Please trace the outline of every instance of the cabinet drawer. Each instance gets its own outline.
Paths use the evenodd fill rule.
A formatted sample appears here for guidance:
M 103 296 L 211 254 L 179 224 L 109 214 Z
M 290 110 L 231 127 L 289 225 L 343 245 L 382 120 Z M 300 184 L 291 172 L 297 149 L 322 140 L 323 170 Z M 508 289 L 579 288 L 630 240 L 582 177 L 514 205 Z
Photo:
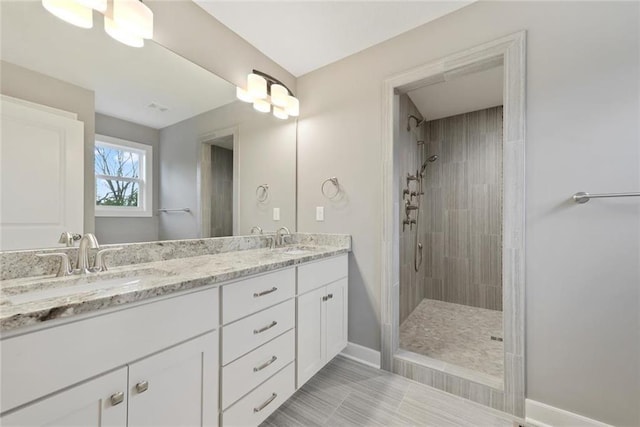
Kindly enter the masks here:
M 222 413 L 222 426 L 257 426 L 279 407 L 284 402 L 292 395 L 295 389 L 294 383 L 295 375 L 295 363 L 291 363 L 286 367 L 246 396 Z
M 295 330 L 291 330 L 267 343 L 228 365 L 222 368 L 222 408 L 227 407 L 295 359 Z
M 226 324 L 276 304 L 294 296 L 295 290 L 295 270 L 291 267 L 290 269 L 279 271 L 248 279 L 228 285 L 222 287 L 222 316 L 223 324 Z
M 298 287 L 297 291 L 298 295 L 302 294 L 332 282 L 348 276 L 348 255 L 344 254 L 339 256 L 328 259 L 299 266 L 298 269 Z
M 291 299 L 275 306 L 233 323 L 222 327 L 222 364 L 226 365 L 232 361 L 294 327 L 295 323 L 295 300 Z

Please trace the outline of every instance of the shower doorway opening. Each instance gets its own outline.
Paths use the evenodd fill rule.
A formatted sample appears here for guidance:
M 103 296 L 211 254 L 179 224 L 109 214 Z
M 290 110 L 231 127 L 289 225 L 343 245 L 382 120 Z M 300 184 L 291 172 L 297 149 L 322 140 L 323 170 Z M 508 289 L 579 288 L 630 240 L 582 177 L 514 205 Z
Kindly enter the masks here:
M 400 74 L 385 81 L 384 96 L 385 127 L 383 131 L 384 154 L 382 292 L 382 368 L 491 407 L 523 417 L 524 413 L 524 79 L 525 32 L 521 32 L 485 44 Z

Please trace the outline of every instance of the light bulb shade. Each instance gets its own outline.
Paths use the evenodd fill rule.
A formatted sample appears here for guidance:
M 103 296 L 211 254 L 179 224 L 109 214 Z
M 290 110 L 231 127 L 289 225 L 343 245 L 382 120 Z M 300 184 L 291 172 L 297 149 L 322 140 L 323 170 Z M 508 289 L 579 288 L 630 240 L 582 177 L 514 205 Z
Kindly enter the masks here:
M 288 103 L 288 95 L 289 97 L 288 91 L 285 87 L 279 84 L 271 84 L 271 103 L 275 106 L 282 107 L 286 107 Z
M 125 30 L 121 27 L 113 20 L 106 16 L 105 17 L 104 24 L 105 32 L 110 36 L 116 40 L 126 45 L 133 47 L 144 47 L 144 39 L 140 37 L 133 35 L 129 32 Z
M 286 111 L 289 116 L 298 117 L 299 115 L 299 100 L 296 98 L 292 96 L 288 96 L 287 99 Z
M 106 0 L 75 0 L 75 2 L 103 13 L 107 10 L 108 1 Z
M 131 37 L 150 39 L 153 37 L 153 12 L 139 0 L 113 0 L 113 6 L 111 19 L 120 27 L 122 31 L 129 33 Z
M 274 106 L 273 110 L 273 114 L 276 118 L 281 119 L 288 119 L 289 116 L 284 108 L 276 106 Z
M 267 101 L 263 99 L 257 99 L 253 102 L 253 106 L 255 110 L 266 113 L 270 111 L 271 104 Z
M 83 28 L 93 28 L 93 10 L 78 1 L 72 0 L 42 0 L 43 7 L 55 16 L 75 26 Z
M 247 82 L 247 92 L 255 99 L 263 99 L 267 97 L 267 82 L 265 78 L 259 75 L 253 73 L 248 75 Z
M 237 86 L 236 91 L 236 95 L 238 99 L 244 102 L 250 102 L 250 103 L 254 101 L 254 98 L 245 90 Z

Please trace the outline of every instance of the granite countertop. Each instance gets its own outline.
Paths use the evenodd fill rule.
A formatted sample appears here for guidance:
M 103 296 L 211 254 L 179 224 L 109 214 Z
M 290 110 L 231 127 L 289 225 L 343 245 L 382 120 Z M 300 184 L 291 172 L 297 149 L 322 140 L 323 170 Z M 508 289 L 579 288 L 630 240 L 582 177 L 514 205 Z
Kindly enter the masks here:
M 254 249 L 144 263 L 112 268 L 106 272 L 87 275 L 62 277 L 44 276 L 0 281 L 0 331 L 2 332 L 55 319 L 68 317 L 182 291 L 211 285 L 283 268 L 348 252 L 349 248 L 334 246 L 297 246 L 272 249 Z M 74 286 L 78 290 L 64 295 L 53 295 L 57 289 L 71 290 Z M 104 285 L 90 289 L 90 283 L 102 280 Z

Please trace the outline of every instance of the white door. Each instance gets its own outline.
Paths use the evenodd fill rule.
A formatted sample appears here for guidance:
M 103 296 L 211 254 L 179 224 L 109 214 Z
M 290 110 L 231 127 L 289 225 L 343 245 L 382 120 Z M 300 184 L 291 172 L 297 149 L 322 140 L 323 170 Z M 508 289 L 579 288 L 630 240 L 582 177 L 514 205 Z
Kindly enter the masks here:
M 57 246 L 61 232 L 83 233 L 84 209 L 84 124 L 75 118 L 75 114 L 8 97 L 2 96 L 0 100 L 1 113 L 0 158 L 0 250 L 26 249 Z
M 129 402 L 128 427 L 151 426 L 218 426 L 218 335 L 215 331 L 129 365 Z
M 37 426 L 58 427 L 125 427 L 127 422 L 127 398 L 126 394 L 127 378 L 127 368 L 124 367 L 116 371 L 109 373 L 56 394 L 4 416 L 0 418 L 0 424 L 4 427 L 16 426 L 25 427 Z
M 338 354 L 347 346 L 348 322 L 347 302 L 348 300 L 348 280 L 345 278 L 325 286 L 328 299 L 327 298 L 326 307 L 326 362 L 332 359 Z
M 324 366 L 325 360 L 325 324 L 323 319 L 326 302 L 322 299 L 326 296 L 326 291 L 325 286 L 302 295 L 297 298 L 298 303 L 297 312 L 297 387 L 299 388 Z

